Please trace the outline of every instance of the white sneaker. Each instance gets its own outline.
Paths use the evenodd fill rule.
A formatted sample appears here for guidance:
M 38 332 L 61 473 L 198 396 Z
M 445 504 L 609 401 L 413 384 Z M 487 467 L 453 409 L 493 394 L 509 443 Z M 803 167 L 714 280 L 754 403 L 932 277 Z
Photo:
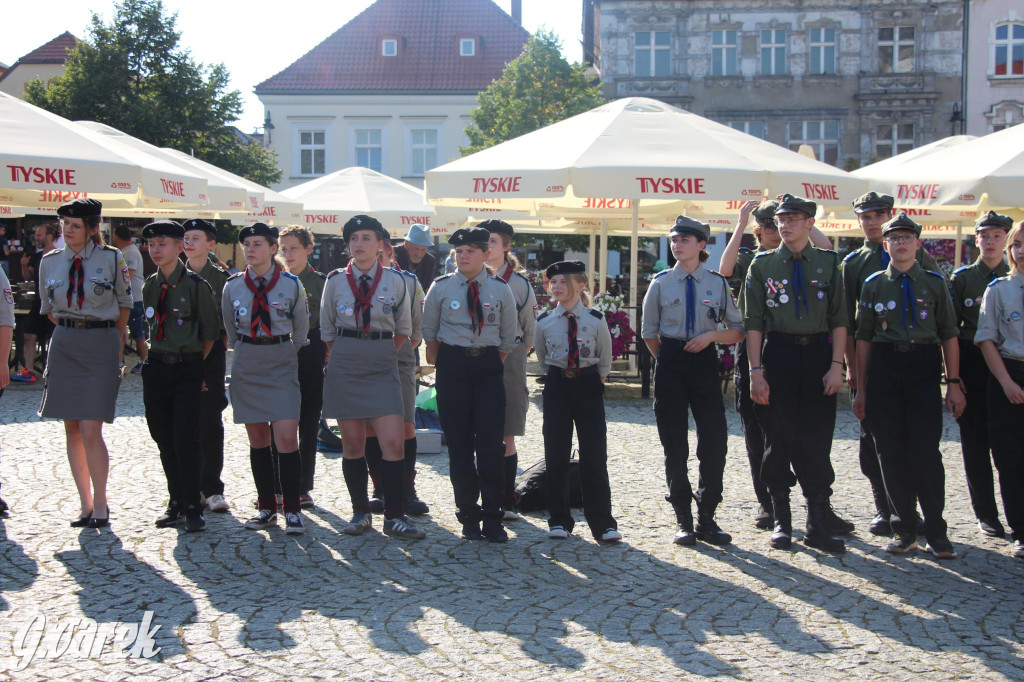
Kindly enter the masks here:
M 222 494 L 214 494 L 207 498 L 206 499 L 206 504 L 209 510 L 213 512 L 223 513 L 229 511 L 229 506 Z
M 517 520 L 521 519 L 517 512 L 513 509 L 507 509 L 503 511 L 503 520 L 510 521 Z
M 548 537 L 552 539 L 565 539 L 569 537 L 570 533 L 564 527 L 560 526 L 554 526 L 548 529 Z
M 305 533 L 304 525 L 303 524 L 301 514 L 294 512 L 289 512 L 285 514 L 286 524 L 286 534 L 293 535 L 300 535 Z
M 599 540 L 603 542 L 608 542 L 613 543 L 622 540 L 622 535 L 617 529 L 609 528 L 600 536 Z

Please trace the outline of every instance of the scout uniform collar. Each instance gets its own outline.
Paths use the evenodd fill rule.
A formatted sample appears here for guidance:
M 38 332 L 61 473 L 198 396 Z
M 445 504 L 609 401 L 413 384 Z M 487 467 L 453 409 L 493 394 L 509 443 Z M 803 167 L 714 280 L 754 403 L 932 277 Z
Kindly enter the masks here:
M 572 309 L 566 309 L 560 301 L 554 310 L 555 317 L 563 316 L 567 313 L 573 313 L 576 317 L 580 317 L 586 310 L 586 306 L 584 306 L 580 298 Z
M 687 273 L 677 261 L 672 270 L 674 275 L 678 281 L 684 281 L 691 276 L 698 282 L 702 281 L 706 270 L 703 263 L 699 263 L 696 269 L 691 273 Z
M 81 252 L 76 254 L 69 246 L 64 248 L 66 260 L 70 262 L 72 260 L 77 256 L 81 256 L 83 260 L 88 260 L 97 246 L 90 237 L 87 241 Z
M 1019 286 L 1024 287 L 1024 275 L 1018 269 L 1014 268 L 1010 271 L 1011 281 Z
M 169 282 L 173 286 L 180 282 L 183 277 L 183 271 L 185 267 L 179 260 L 170 278 L 164 277 L 162 269 L 158 268 L 157 271 L 157 282 L 158 284 L 165 281 Z
M 794 254 L 784 242 L 782 242 L 777 250 L 784 262 L 789 261 L 793 259 Z M 809 240 L 801 252 L 801 257 L 805 259 L 809 257 L 811 245 Z
M 897 281 L 903 274 L 907 274 L 911 280 L 916 281 L 918 277 L 923 271 L 917 261 L 915 260 L 912 266 L 904 273 L 895 268 L 891 261 L 885 271 L 886 275 L 890 281 Z
M 489 275 L 489 274 L 485 266 L 478 275 L 472 279 L 478 282 L 478 284 L 483 285 Z M 466 284 L 471 278 L 466 277 L 460 270 L 456 270 L 455 275 L 456 281 L 461 285 Z
M 979 257 L 975 264 L 983 274 L 990 275 L 994 272 L 998 278 L 1009 274 L 1010 269 L 1008 264 L 1005 260 L 1001 260 L 999 264 L 994 268 L 989 268 L 987 264 Z
M 358 279 L 358 277 L 363 275 L 367 275 L 373 278 L 376 271 L 375 269 L 379 266 L 379 261 L 375 260 L 372 265 L 368 270 L 364 272 L 357 268 L 353 260 L 349 262 L 353 275 Z

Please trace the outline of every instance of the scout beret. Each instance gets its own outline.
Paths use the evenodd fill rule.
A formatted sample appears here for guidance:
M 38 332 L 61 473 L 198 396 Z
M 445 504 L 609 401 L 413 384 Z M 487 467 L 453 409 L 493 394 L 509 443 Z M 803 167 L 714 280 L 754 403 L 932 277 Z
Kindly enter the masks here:
M 417 223 L 410 226 L 408 233 L 403 240 L 419 246 L 429 247 L 433 245 L 430 233 L 430 228 L 426 225 Z
M 707 242 L 710 238 L 710 227 L 707 223 L 703 223 L 685 216 L 681 215 L 677 217 L 675 222 L 669 233 L 669 236 L 678 235 L 692 235 L 703 241 Z
M 256 222 L 245 226 L 239 231 L 238 242 L 243 243 L 246 238 L 256 236 L 264 237 L 271 241 L 276 242 L 278 238 L 278 228 L 269 226 L 261 222 Z
M 171 237 L 180 240 L 184 238 L 185 229 L 177 222 L 170 220 L 158 220 L 145 226 L 142 231 L 142 237 L 145 239 L 150 239 L 158 237 Z
M 1002 228 L 1008 232 L 1013 226 L 1013 221 L 1010 217 L 996 213 L 990 210 L 987 214 L 979 218 L 976 224 L 976 231 L 980 231 L 984 229 L 995 228 Z
M 506 222 L 496 219 L 489 219 L 478 224 L 476 227 L 486 229 L 490 233 L 495 233 L 502 234 L 512 239 L 514 238 L 514 230 L 512 226 Z
M 816 203 L 790 194 L 785 194 L 776 208 L 775 214 L 792 213 L 796 212 L 803 213 L 810 217 L 815 215 L 817 208 Z
M 895 201 L 892 196 L 885 194 L 879 194 L 872 191 L 859 196 L 853 203 L 854 212 L 858 214 L 873 210 L 892 211 Z
M 390 234 L 377 219 L 367 215 L 361 214 L 354 216 L 347 221 L 343 228 L 343 238 L 347 242 L 356 231 L 372 231 L 376 233 L 380 239 L 390 240 Z
M 755 219 L 760 225 L 765 226 L 770 225 L 774 226 L 774 216 L 779 203 L 773 200 L 762 201 L 752 212 Z
M 216 240 L 218 232 L 216 227 L 211 223 L 203 219 L 191 219 L 184 222 L 182 225 L 185 232 L 196 230 L 200 230 L 205 232 L 209 235 L 211 239 Z
M 490 237 L 490 233 L 487 229 L 479 227 L 473 227 L 469 228 L 462 228 L 458 230 L 449 237 L 448 243 L 456 247 L 466 245 L 471 245 L 478 246 L 486 250 L 488 247 L 488 242 Z
M 92 217 L 100 217 L 102 209 L 102 203 L 92 198 L 79 198 L 62 205 L 57 209 L 57 215 L 61 217 L 83 218 Z
M 545 272 L 547 278 L 550 279 L 556 275 L 584 274 L 587 268 L 584 263 L 580 261 L 559 261 L 548 266 Z
M 905 212 L 900 211 L 899 215 L 884 224 L 882 228 L 883 235 L 896 230 L 908 230 L 913 231 L 919 237 L 922 230 L 921 226 L 908 217 Z

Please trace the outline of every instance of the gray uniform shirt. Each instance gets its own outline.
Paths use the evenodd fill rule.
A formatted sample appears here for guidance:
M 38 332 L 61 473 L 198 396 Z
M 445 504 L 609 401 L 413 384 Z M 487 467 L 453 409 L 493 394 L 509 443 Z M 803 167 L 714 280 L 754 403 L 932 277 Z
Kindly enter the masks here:
M 577 319 L 577 339 L 580 369 L 597 365 L 600 376 L 605 377 L 609 374 L 612 360 L 611 335 L 603 313 L 586 307 L 579 300 L 570 312 L 559 303 L 554 310 L 545 312 L 537 319 L 534 340 L 537 357 L 542 369 L 549 367 L 567 369 L 569 345 L 567 312 L 574 314 Z
M 499 352 L 508 353 L 515 347 L 517 317 L 515 297 L 510 287 L 500 279 L 491 275 L 484 269 L 475 278 L 480 288 L 480 300 L 483 307 L 484 324 L 481 334 L 474 333 L 468 307 L 468 280 L 460 271 L 436 278 L 425 298 L 422 323 L 423 339 L 428 342 L 437 341 L 455 346 L 498 346 Z
M 15 323 L 13 290 L 6 273 L 0 268 L 0 290 L 2 290 L 2 299 L 0 299 L 0 327 L 5 326 L 14 327 Z
M 138 247 L 133 243 L 129 243 L 121 252 L 129 271 L 135 272 L 131 277 L 131 283 L 133 302 L 141 302 L 143 299 L 142 289 L 145 281 L 144 268 L 144 260 Z
M 279 278 L 274 287 L 266 292 L 271 314 L 271 331 L 273 336 L 290 334 L 296 349 L 308 343 L 307 337 L 309 328 L 308 303 L 305 290 L 297 276 L 282 270 Z M 244 279 L 247 268 L 244 272 L 231 276 L 226 282 L 222 293 L 221 312 L 229 343 L 235 345 L 239 336 L 252 336 L 251 331 L 254 293 L 248 288 Z M 263 275 L 268 285 L 273 277 L 273 268 Z M 257 336 L 266 336 L 261 328 Z M 259 285 L 260 278 L 254 278 L 254 282 Z
M 410 336 L 410 340 L 414 342 L 422 340 L 422 324 L 423 302 L 425 298 L 425 294 L 417 276 L 413 273 L 408 271 L 395 269 L 405 277 L 407 295 L 402 304 L 409 306 L 411 314 L 411 320 L 412 330 Z M 393 264 L 393 269 L 397 268 L 397 265 Z
M 120 308 L 133 308 L 130 276 L 121 252 L 108 245 L 96 245 L 90 240 L 79 254 L 75 253 L 68 248 L 53 250 L 42 257 L 39 267 L 39 289 L 41 300 L 40 310 L 43 315 L 51 313 L 57 318 L 99 321 L 117 321 L 120 315 Z M 84 278 L 84 298 L 79 308 L 76 282 L 69 305 L 67 295 L 70 284 L 69 274 L 71 265 L 77 254 L 82 256 L 82 270 Z
M 641 337 L 645 339 L 656 339 L 663 336 L 684 341 L 706 332 L 719 330 L 721 323 L 728 329 L 744 329 L 741 315 L 732 296 L 727 279 L 721 274 L 706 268 L 701 263 L 690 276 L 677 262 L 674 267 L 661 273 L 654 278 L 643 301 Z M 693 333 L 688 335 L 686 331 L 686 301 L 687 277 L 694 277 L 696 310 Z
M 370 332 L 388 331 L 395 335 L 410 336 L 412 331 L 412 312 L 408 301 L 407 276 L 390 269 L 384 269 L 377 287 L 372 296 Z M 325 343 L 334 341 L 343 329 L 362 331 L 362 319 L 357 319 L 355 308 L 356 297 L 348 281 L 345 269 L 338 269 L 331 272 L 325 285 L 320 310 L 320 320 L 321 338 Z M 374 279 L 381 266 L 376 262 L 368 272 L 364 273 L 350 263 L 356 282 L 363 273 Z
M 979 344 L 983 341 L 993 341 L 1002 357 L 1024 362 L 1024 275 L 1015 270 L 1010 275 L 998 279 L 989 284 L 983 296 L 979 318 L 978 329 L 974 339 L 975 344 Z
M 516 337 L 522 339 L 522 343 L 531 344 L 535 334 L 536 318 L 533 312 L 537 305 L 536 295 L 528 279 L 517 271 L 510 276 L 507 283 L 512 290 L 515 298 L 517 313 L 517 328 Z M 503 280 L 509 267 L 507 263 L 496 271 L 497 276 Z

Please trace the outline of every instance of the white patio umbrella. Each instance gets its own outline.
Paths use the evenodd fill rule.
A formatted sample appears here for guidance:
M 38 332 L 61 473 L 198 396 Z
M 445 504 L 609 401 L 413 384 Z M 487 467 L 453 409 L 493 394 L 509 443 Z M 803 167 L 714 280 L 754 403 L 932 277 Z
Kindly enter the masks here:
M 197 206 L 206 204 L 207 184 L 201 177 L 144 151 L 109 140 L 68 120 L 0 92 L 0 205 L 25 207 L 30 213 L 47 207 L 54 208 L 77 197 L 88 196 L 104 202 L 104 208 L 149 206 L 155 207 Z

